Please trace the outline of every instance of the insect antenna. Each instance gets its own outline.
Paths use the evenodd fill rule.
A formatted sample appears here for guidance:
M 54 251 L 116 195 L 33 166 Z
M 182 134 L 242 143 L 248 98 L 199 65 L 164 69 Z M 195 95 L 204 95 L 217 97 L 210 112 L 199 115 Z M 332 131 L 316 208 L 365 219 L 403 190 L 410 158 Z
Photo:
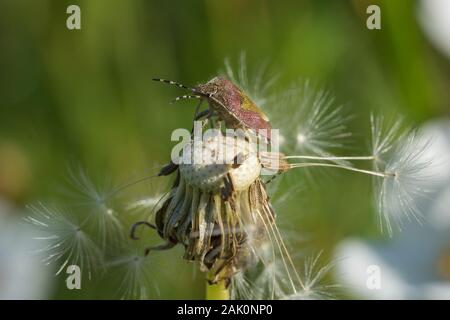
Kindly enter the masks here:
M 179 83 L 171 80 L 162 79 L 158 78 L 153 78 L 152 80 L 165 83 L 170 85 L 174 85 L 180 88 L 185 89 L 191 91 L 195 91 L 194 89 Z
M 171 101 L 169 102 L 172 103 L 173 103 L 177 101 L 191 99 L 199 99 L 203 98 L 199 95 L 185 95 L 177 97 Z

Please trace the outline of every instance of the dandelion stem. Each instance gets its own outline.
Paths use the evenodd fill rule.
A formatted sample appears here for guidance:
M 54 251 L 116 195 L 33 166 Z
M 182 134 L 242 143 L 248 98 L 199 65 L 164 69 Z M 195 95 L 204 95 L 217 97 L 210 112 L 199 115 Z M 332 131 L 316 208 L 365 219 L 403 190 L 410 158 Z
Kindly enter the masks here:
M 384 178 L 396 175 L 394 173 L 384 172 L 380 172 L 367 170 L 350 167 L 341 165 L 322 163 L 298 163 L 296 164 L 291 164 L 290 168 L 311 167 L 329 167 L 338 168 L 351 171 L 363 173 L 367 174 Z
M 228 300 L 230 299 L 229 292 L 225 285 L 225 282 L 222 280 L 215 284 L 209 284 L 207 281 L 206 292 L 206 300 Z

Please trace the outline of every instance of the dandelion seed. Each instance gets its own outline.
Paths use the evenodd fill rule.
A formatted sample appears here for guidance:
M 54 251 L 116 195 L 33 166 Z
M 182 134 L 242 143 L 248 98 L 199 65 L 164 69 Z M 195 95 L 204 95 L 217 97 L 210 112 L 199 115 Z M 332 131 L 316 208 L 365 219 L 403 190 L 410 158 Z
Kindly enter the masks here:
M 164 202 L 167 198 L 169 194 L 168 192 L 163 190 L 168 186 L 163 183 L 152 183 L 146 191 L 146 195 L 143 195 L 132 201 L 128 201 L 125 207 L 126 211 L 139 216 L 141 220 L 151 220 L 154 215 L 161 207 Z
M 327 284 L 323 279 L 329 274 L 330 270 L 334 267 L 334 263 L 329 263 L 320 267 L 318 265 L 319 259 L 321 254 L 320 253 L 315 257 L 307 258 L 304 263 L 304 269 L 302 274 L 302 278 L 304 286 L 297 291 L 296 293 L 283 296 L 282 299 L 289 300 L 322 300 L 335 299 L 335 293 L 334 293 L 339 286 L 335 284 Z
M 324 279 L 333 267 L 335 263 L 329 263 L 322 267 L 318 266 L 320 254 L 313 258 L 305 258 L 303 271 L 298 275 L 300 280 L 292 287 L 286 267 L 281 256 L 285 252 L 277 250 L 275 243 L 272 241 L 266 241 L 263 245 L 258 247 L 259 265 L 253 268 L 239 274 L 236 280 L 232 280 L 231 291 L 231 295 L 243 299 L 249 298 L 252 299 L 311 299 L 318 300 L 334 298 L 337 285 L 327 283 Z M 251 293 L 249 289 L 252 288 Z
M 375 170 L 386 173 L 384 179 L 374 179 L 375 189 L 378 193 L 376 207 L 380 217 L 379 224 L 382 231 L 386 231 L 392 237 L 394 227 L 400 230 L 404 227 L 405 221 L 415 221 L 421 224 L 423 219 L 422 215 L 423 209 L 420 205 L 432 194 L 437 178 L 433 173 L 434 160 L 427 155 L 430 149 L 431 141 L 426 139 L 417 131 L 402 129 L 401 119 L 389 122 L 382 117 L 371 116 L 371 125 L 373 158 L 373 166 Z
M 231 297 L 242 299 L 275 299 L 281 297 L 284 293 L 285 287 L 292 289 L 290 275 L 286 271 L 286 266 L 281 258 L 282 251 L 280 252 L 271 238 L 272 235 L 270 229 L 267 229 L 267 236 L 264 240 L 248 237 L 248 245 L 252 253 L 252 259 L 255 259 L 253 263 L 249 264 L 250 267 L 241 270 L 232 277 L 230 287 Z
M 235 274 L 231 280 L 230 289 L 230 296 L 231 300 L 252 300 L 259 299 L 261 295 L 259 291 L 260 291 L 258 287 L 253 284 L 245 275 L 244 272 L 239 272 Z
M 120 283 L 116 292 L 116 294 L 120 296 L 121 299 L 135 299 L 146 300 L 151 298 L 152 296 L 160 294 L 156 279 L 153 273 L 154 263 L 147 257 L 142 256 L 142 254 L 136 251 L 130 250 L 128 254 L 117 258 L 107 264 L 108 270 L 109 268 L 114 278 L 120 279 Z
M 102 186 L 95 184 L 83 168 L 71 166 L 68 170 L 68 185 L 67 194 L 74 200 L 74 204 L 81 206 L 88 206 L 95 207 L 103 205 L 110 200 L 114 188 L 110 180 L 105 180 Z
M 126 207 L 127 210 L 145 210 L 154 209 L 154 208 L 158 209 L 158 205 L 161 204 L 162 198 L 165 196 L 161 195 L 157 195 L 153 197 L 147 197 L 137 200 L 130 202 Z
M 275 75 L 270 76 L 267 70 L 268 64 L 264 62 L 255 67 L 255 71 L 249 75 L 247 68 L 246 56 L 245 52 L 241 52 L 238 66 L 237 67 L 237 72 L 234 71 L 229 59 L 225 59 L 225 73 L 230 80 L 236 84 L 260 107 L 264 109 L 265 108 L 270 96 L 269 92 L 279 77 Z
M 157 211 L 167 195 L 167 189 L 169 185 L 153 179 L 157 177 L 155 174 L 142 178 L 135 179 L 130 182 L 116 188 L 115 193 L 117 193 L 137 184 L 143 182 L 147 182 L 143 190 L 139 191 L 138 195 L 132 195 L 133 200 L 126 200 L 125 209 L 126 211 L 143 215 L 148 216 L 150 212 L 152 214 Z M 157 172 L 161 169 L 159 165 L 155 165 L 150 169 L 146 169 L 152 172 Z
M 386 123 L 385 118 L 381 116 L 375 117 L 372 113 L 370 117 L 371 131 L 371 147 L 373 159 L 374 169 L 379 170 L 381 165 L 383 165 L 383 161 L 382 157 L 389 152 L 392 148 L 396 140 L 400 139 L 402 135 L 401 126 L 402 128 L 402 122 L 401 118 L 396 117 L 396 119 Z
M 72 200 L 71 202 L 74 207 L 80 207 L 89 224 L 89 227 L 93 229 L 93 233 L 98 240 L 103 251 L 108 250 L 113 250 L 116 246 L 120 246 L 124 239 L 123 235 L 125 234 L 117 211 L 113 208 L 112 203 L 119 187 L 114 187 L 110 181 L 105 182 L 102 187 L 95 184 L 91 178 L 81 168 L 77 170 L 73 169 L 69 170 L 69 186 L 73 189 L 70 193 Z
M 425 199 L 429 197 L 432 193 L 436 179 L 431 172 L 433 162 L 425 157 L 430 142 L 422 140 L 417 132 L 413 131 L 399 140 L 393 147 L 383 169 L 388 175 L 380 180 L 376 180 L 375 183 L 379 191 L 379 196 L 377 202 L 377 208 L 380 215 L 380 223 L 381 229 L 386 231 L 391 237 L 392 235 L 394 226 L 401 230 L 405 221 L 413 221 L 422 222 L 422 215 L 423 209 L 420 204 Z
M 99 271 L 103 270 L 103 256 L 101 251 L 85 230 L 85 221 L 80 222 L 68 212 L 51 208 L 42 204 L 28 206 L 35 215 L 24 218 L 25 220 L 35 226 L 38 231 L 42 232 L 42 236 L 37 237 L 34 239 L 44 242 L 44 246 L 35 253 L 43 256 L 43 262 L 48 265 L 55 265 L 57 269 L 56 275 L 60 274 L 67 265 L 78 265 L 88 276 L 90 280 L 93 273 Z
M 429 146 L 429 141 L 423 141 L 415 130 L 407 134 L 399 132 L 400 124 L 397 120 L 387 131 L 383 126 L 383 119 L 371 116 L 372 146 L 373 155 L 367 156 L 353 156 L 345 157 L 300 155 L 296 156 L 285 156 L 284 160 L 312 160 L 333 161 L 337 160 L 354 161 L 372 161 L 374 170 L 370 170 L 354 167 L 350 165 L 319 162 L 300 162 L 291 164 L 290 168 L 304 168 L 313 167 L 336 168 L 374 176 L 375 186 L 378 191 L 377 207 L 380 217 L 380 226 L 382 230 L 386 230 L 390 236 L 393 232 L 393 224 L 401 230 L 405 220 L 421 222 L 421 216 L 420 199 L 426 198 L 433 191 L 435 180 L 432 173 L 433 161 L 425 156 Z
M 119 223 L 115 215 L 115 213 L 110 204 L 111 199 L 114 194 L 114 188 L 111 182 L 105 182 L 102 187 L 96 185 L 86 173 L 80 168 L 76 173 L 73 169 L 69 171 L 69 186 L 73 188 L 72 192 L 70 194 L 73 200 L 72 203 L 75 207 L 79 206 L 86 210 L 90 219 L 94 222 L 98 224 L 99 231 L 101 234 L 105 234 L 109 228 L 105 224 L 110 223 L 112 228 L 119 225 Z
M 334 101 L 328 93 L 322 90 L 315 90 L 307 80 L 301 85 L 294 85 L 279 96 L 277 96 L 268 103 L 268 108 L 274 127 L 280 128 L 282 136 L 290 136 L 294 133 L 294 139 L 286 141 L 284 151 L 293 154 L 310 154 L 324 157 L 333 155 L 333 151 L 340 149 L 345 148 L 351 135 L 347 130 L 347 124 L 351 117 L 347 115 L 342 106 L 333 107 Z M 349 163 L 338 159 L 336 163 L 347 164 Z M 290 116 L 287 120 L 285 116 L 286 112 L 289 112 Z
M 293 284 L 286 270 L 286 266 L 281 257 L 283 253 L 277 250 L 271 242 L 266 242 L 266 246 L 261 249 L 262 252 L 265 248 L 266 257 L 261 259 L 262 270 L 256 277 L 255 282 L 255 287 L 259 289 L 256 296 L 257 299 L 278 299 L 283 296 L 287 289 L 291 292 L 297 292 L 299 285 Z

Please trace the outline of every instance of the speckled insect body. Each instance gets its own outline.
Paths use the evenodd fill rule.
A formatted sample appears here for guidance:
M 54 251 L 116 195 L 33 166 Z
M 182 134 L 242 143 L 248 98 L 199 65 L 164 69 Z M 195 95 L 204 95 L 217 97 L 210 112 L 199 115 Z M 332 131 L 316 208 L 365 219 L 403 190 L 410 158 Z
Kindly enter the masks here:
M 160 79 L 153 79 L 159 81 L 178 86 L 178 87 L 192 91 L 194 95 L 186 95 L 176 98 L 175 101 L 185 99 L 196 98 L 208 101 L 209 108 L 203 112 L 198 114 L 196 118 L 209 117 L 216 115 L 218 119 L 224 122 L 226 128 L 236 129 L 240 128 L 252 130 L 270 141 L 271 131 L 271 125 L 269 119 L 253 101 L 241 89 L 228 79 L 218 76 L 205 83 L 192 88 L 179 84 L 173 81 Z

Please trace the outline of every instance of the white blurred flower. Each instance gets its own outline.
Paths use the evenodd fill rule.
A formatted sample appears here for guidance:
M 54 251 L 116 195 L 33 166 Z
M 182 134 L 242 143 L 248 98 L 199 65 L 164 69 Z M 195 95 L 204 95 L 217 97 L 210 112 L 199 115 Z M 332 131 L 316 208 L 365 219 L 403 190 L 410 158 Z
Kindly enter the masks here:
M 0 199 L 0 300 L 21 299 L 45 299 L 49 298 L 53 287 L 52 278 L 52 269 L 48 268 L 43 265 L 38 257 L 32 254 L 36 247 L 35 241 L 32 239 L 35 233 L 29 226 L 20 223 L 20 220 L 15 218 L 19 213 L 3 199 Z
M 422 27 L 432 43 L 448 57 L 450 58 L 450 21 L 449 17 L 450 13 L 450 2 L 447 0 L 421 0 L 418 9 L 418 18 Z

